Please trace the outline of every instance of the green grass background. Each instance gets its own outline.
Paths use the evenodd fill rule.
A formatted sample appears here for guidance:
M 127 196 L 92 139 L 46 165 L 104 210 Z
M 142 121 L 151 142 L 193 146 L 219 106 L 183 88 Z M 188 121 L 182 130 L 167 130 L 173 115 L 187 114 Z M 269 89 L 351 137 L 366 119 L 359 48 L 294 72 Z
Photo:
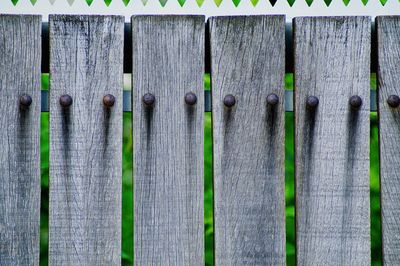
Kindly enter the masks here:
M 122 265 L 133 265 L 133 188 L 132 183 L 133 179 L 132 160 L 132 122 L 130 113 L 124 113 L 123 118 L 123 149 L 122 204 L 123 208 L 122 213 Z M 286 220 L 287 266 L 295 265 L 295 222 L 294 213 L 295 211 L 294 188 L 294 118 L 293 113 L 287 112 L 285 117 L 286 125 L 285 155 L 286 185 L 285 193 L 286 201 Z M 377 117 L 376 113 L 371 113 L 371 198 L 371 221 L 372 265 L 381 265 L 381 241 L 379 187 L 378 134 Z M 213 265 L 213 214 L 212 165 L 212 135 L 211 114 L 206 112 L 205 119 L 205 132 L 204 161 L 205 173 L 204 180 L 205 228 L 205 251 L 206 265 Z M 42 189 L 41 202 L 41 265 L 47 265 L 48 247 L 48 214 L 49 154 L 48 113 L 42 113 L 41 118 L 41 185 Z M 285 79 L 287 90 L 293 90 L 293 75 L 287 74 Z M 43 75 L 42 80 L 42 89 L 48 89 L 49 85 L 48 79 L 48 75 Z M 206 73 L 205 78 L 205 89 L 210 90 L 210 77 Z M 376 89 L 376 79 L 374 75 L 371 78 L 371 87 Z M 129 84 L 125 84 L 125 89 L 129 90 Z

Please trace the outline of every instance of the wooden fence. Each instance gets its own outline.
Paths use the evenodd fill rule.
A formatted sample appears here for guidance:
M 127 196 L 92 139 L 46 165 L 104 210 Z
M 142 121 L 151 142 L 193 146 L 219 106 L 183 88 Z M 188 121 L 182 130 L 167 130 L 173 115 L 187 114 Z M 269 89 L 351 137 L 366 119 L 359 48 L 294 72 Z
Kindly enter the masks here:
M 133 16 L 131 23 L 130 50 L 124 52 L 124 18 L 120 16 L 76 16 L 54 15 L 49 17 L 50 138 L 49 265 L 119 265 L 121 252 L 121 197 L 123 89 L 124 57 L 130 59 L 132 72 L 132 99 L 134 154 L 134 257 L 135 265 L 204 265 L 203 177 L 204 113 L 205 106 L 203 77 L 206 61 L 210 64 L 212 81 L 215 265 L 286 265 L 285 246 L 284 117 L 285 107 L 285 16 L 212 17 L 207 25 L 203 16 Z M 298 265 L 370 265 L 369 142 L 371 39 L 371 19 L 367 17 L 298 17 L 293 22 L 293 30 L 296 187 L 296 253 Z M 41 42 L 41 16 L 0 15 L 0 189 L 0 265 L 39 265 L 40 167 L 41 58 L 48 44 Z M 400 265 L 400 114 L 400 27 L 400 17 L 379 17 L 376 21 L 378 96 L 380 139 L 381 191 L 384 265 Z

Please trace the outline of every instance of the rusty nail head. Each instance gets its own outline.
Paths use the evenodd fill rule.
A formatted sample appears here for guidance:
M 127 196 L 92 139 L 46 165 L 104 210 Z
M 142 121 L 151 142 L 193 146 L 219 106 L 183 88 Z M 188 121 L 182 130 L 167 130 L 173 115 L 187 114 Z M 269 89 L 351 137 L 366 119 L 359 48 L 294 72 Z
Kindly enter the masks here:
M 112 95 L 110 94 L 108 94 L 104 96 L 103 99 L 103 103 L 106 107 L 110 108 L 114 106 L 115 102 L 115 97 Z
M 20 106 L 24 108 L 28 108 L 32 103 L 32 99 L 30 95 L 24 94 L 20 96 Z
M 309 96 L 306 101 L 306 105 L 310 110 L 314 110 L 318 105 L 319 103 L 319 99 L 315 96 Z
M 351 106 L 352 107 L 356 109 L 360 108 L 362 104 L 362 100 L 360 96 L 356 95 L 354 95 L 350 97 L 349 102 Z
M 229 94 L 225 96 L 223 100 L 224 105 L 229 108 L 234 106 L 236 103 L 236 101 L 235 97 L 231 94 Z
M 268 95 L 266 99 L 267 100 L 267 104 L 273 106 L 277 105 L 279 101 L 279 97 L 274 93 L 272 93 Z
M 400 97 L 396 95 L 390 95 L 387 100 L 388 105 L 393 108 L 396 108 L 400 106 Z
M 155 97 L 154 95 L 150 93 L 147 93 L 143 95 L 142 100 L 145 105 L 149 107 L 150 106 L 152 106 L 155 102 Z
M 197 102 L 197 98 L 196 94 L 193 93 L 193 92 L 189 92 L 185 94 L 185 103 L 188 105 L 192 106 L 196 104 Z
M 72 105 L 73 101 L 72 97 L 70 95 L 66 94 L 61 96 L 59 101 L 61 106 L 65 108 L 66 108 Z

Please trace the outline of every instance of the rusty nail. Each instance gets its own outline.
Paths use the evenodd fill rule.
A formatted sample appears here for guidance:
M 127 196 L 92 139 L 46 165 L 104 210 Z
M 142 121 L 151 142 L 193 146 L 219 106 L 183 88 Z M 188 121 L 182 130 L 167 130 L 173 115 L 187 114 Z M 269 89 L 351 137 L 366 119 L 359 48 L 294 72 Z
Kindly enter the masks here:
M 115 98 L 112 94 L 108 94 L 103 97 L 103 104 L 108 108 L 110 108 L 114 106 L 115 102 Z
M 231 94 L 229 94 L 225 96 L 223 100 L 224 105 L 229 108 L 234 106 L 236 103 L 236 101 L 235 97 Z
M 66 94 L 60 97 L 59 102 L 62 107 L 66 108 L 72 105 L 73 101 L 72 97 L 70 95 Z
M 195 94 L 192 92 L 188 92 L 187 94 L 186 92 L 185 99 L 185 103 L 188 105 L 192 106 L 196 104 L 197 102 L 197 98 L 196 94 Z
M 393 108 L 396 108 L 400 106 L 400 97 L 396 95 L 390 95 L 387 100 L 388 105 Z
M 32 99 L 30 95 L 24 94 L 20 96 L 20 106 L 24 109 L 30 108 L 29 107 L 32 103 Z
M 362 100 L 360 96 L 356 95 L 354 95 L 350 97 L 349 102 L 351 106 L 352 107 L 356 109 L 360 108 L 362 104 Z
M 306 105 L 308 109 L 313 110 L 317 107 L 319 103 L 319 99 L 315 96 L 309 96 L 306 101 Z
M 154 95 L 150 93 L 147 93 L 143 95 L 142 100 L 145 105 L 149 107 L 153 105 L 155 101 L 155 97 Z
M 274 93 L 272 93 L 268 95 L 266 99 L 267 100 L 267 104 L 273 106 L 277 105 L 279 101 L 279 97 Z

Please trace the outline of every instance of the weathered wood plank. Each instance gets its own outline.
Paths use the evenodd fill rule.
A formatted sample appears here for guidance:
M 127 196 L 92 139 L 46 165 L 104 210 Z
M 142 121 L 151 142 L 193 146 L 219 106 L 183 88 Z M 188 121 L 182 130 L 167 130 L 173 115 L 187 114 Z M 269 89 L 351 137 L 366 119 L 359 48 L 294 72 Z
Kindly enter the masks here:
M 39 230 L 40 208 L 40 94 L 41 28 L 41 16 L 34 16 L 0 15 L 0 124 L 2 128 L 0 132 L 0 256 L 0 265 L 39 265 Z M 22 94 L 27 94 L 31 96 L 32 102 L 28 109 L 20 109 L 19 100 Z
M 204 16 L 133 16 L 132 20 L 133 54 L 132 77 L 134 121 L 133 129 L 134 143 L 134 240 L 135 244 L 134 259 L 136 265 L 204 265 L 204 235 L 203 184 L 204 92 L 203 78 L 204 68 Z M 193 106 L 185 105 L 184 97 L 189 91 L 197 94 L 197 104 Z M 147 93 L 152 93 L 155 97 L 154 107 L 146 107 L 142 102 L 142 96 Z
M 370 265 L 370 222 L 369 199 L 369 108 L 370 47 L 371 35 L 370 17 L 320 17 L 318 18 L 294 18 L 295 87 L 295 132 L 296 154 L 296 218 L 297 260 L 298 265 Z M 349 98 L 354 95 L 359 95 L 364 103 L 358 111 L 349 106 Z M 306 100 L 309 95 L 319 97 L 319 105 L 315 111 L 306 108 Z
M 242 17 L 212 17 L 210 22 L 211 44 L 212 93 L 213 111 L 214 187 L 215 259 L 217 265 L 285 265 L 285 201 L 284 178 L 284 85 L 285 63 L 285 16 L 244 16 Z M 279 103 L 274 107 L 267 105 L 266 98 L 271 92 L 279 96 Z M 231 108 L 224 106 L 224 97 L 231 93 L 236 99 L 236 105 Z
M 120 265 L 121 227 L 122 126 L 123 52 L 123 26 L 124 18 L 119 16 L 50 16 L 50 146 L 50 210 L 49 233 L 49 265 Z M 60 96 L 66 94 L 71 95 L 74 104 L 67 108 L 61 107 L 59 102 Z M 103 97 L 107 94 L 113 94 L 116 99 L 115 105 L 108 109 L 103 106 Z
M 400 95 L 400 32 L 400 16 L 394 16 L 392 17 L 380 17 L 376 20 L 378 40 L 378 90 L 379 122 L 380 162 L 381 199 L 383 254 L 383 260 L 385 265 L 400 265 L 400 160 L 400 112 L 398 108 L 389 107 L 387 100 L 390 95 Z

